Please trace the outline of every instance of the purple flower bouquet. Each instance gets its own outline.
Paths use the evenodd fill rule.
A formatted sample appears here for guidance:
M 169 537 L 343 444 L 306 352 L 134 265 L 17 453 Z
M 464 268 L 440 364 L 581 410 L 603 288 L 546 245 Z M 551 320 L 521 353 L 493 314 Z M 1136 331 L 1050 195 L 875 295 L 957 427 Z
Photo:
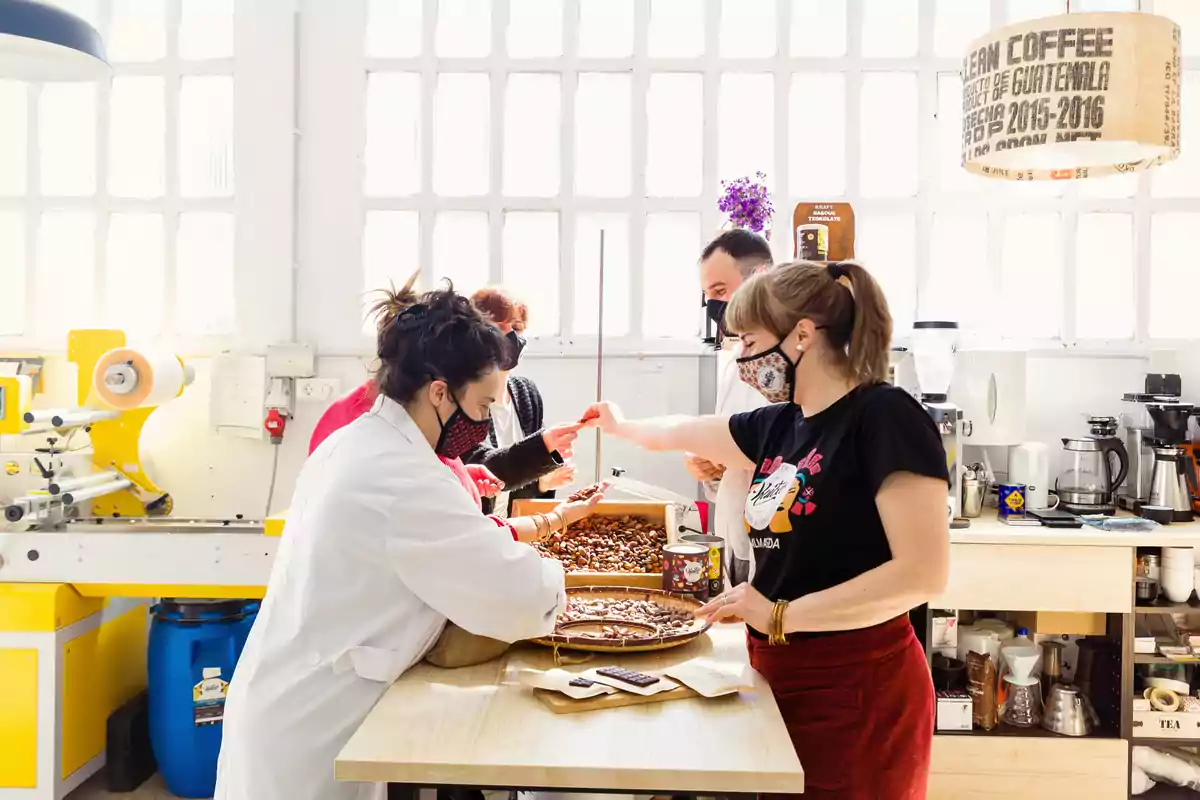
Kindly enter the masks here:
M 768 189 L 765 184 L 766 175 L 761 171 L 754 174 L 758 181 L 752 181 L 750 177 L 743 177 L 730 181 L 721 181 L 723 192 L 718 203 L 718 209 L 728 215 L 729 222 L 734 226 L 748 229 L 757 233 L 763 233 L 769 225 L 774 212 Z

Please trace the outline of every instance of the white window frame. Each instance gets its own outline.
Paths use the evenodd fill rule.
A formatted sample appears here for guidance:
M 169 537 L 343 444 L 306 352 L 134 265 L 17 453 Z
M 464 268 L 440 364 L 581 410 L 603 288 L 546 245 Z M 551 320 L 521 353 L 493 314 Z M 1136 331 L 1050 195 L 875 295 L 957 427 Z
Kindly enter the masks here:
M 361 327 L 361 280 L 348 281 L 347 264 L 359 265 L 352 274 L 361 275 L 363 230 L 367 210 L 402 210 L 419 212 L 419 261 L 427 281 L 431 276 L 434 212 L 445 210 L 485 211 L 489 216 L 489 277 L 501 279 L 503 212 L 549 210 L 560 212 L 560 336 L 534 340 L 527 351 L 534 355 L 587 355 L 595 352 L 595 337 L 571 335 L 575 298 L 575 218 L 581 212 L 617 212 L 629 214 L 631 332 L 605 343 L 609 353 L 702 353 L 698 339 L 646 339 L 642 337 L 644 230 L 648 212 L 683 211 L 700 213 L 702 232 L 715 231 L 723 220 L 715 205 L 718 190 L 716 126 L 719 82 L 724 72 L 770 73 L 775 81 L 774 185 L 785 187 L 789 169 L 789 91 L 793 72 L 840 72 L 846 75 L 846 194 L 838 198 L 791 198 L 785 189 L 776 190 L 775 246 L 778 258 L 791 258 L 791 213 L 797 199 L 849 201 L 859 216 L 887 212 L 915 215 L 917 293 L 928 280 L 933 215 L 958 210 L 967 202 L 989 215 L 988 273 L 994 277 L 1001 268 L 1003 220 L 1006 214 L 1047 212 L 1061 215 L 1063 230 L 1063 329 L 1060 339 L 1025 340 L 964 331 L 965 347 L 1075 354 L 1147 355 L 1151 350 L 1194 346 L 1194 341 L 1150 339 L 1150 219 L 1160 211 L 1200 212 L 1200 198 L 1154 198 L 1150 191 L 1151 175 L 1143 174 L 1133 197 L 1114 199 L 1081 197 L 1076 186 L 1067 186 L 1062 197 L 943 192 L 940 186 L 936 111 L 938 75 L 958 72 L 960 60 L 934 55 L 935 0 L 919 0 L 918 55 L 907 58 L 876 58 L 863 56 L 864 0 L 847 0 L 847 54 L 837 58 L 800 58 L 789 56 L 792 1 L 776 0 L 776 56 L 762 59 L 730 59 L 718 55 L 721 0 L 695 0 L 705 7 L 706 55 L 687 59 L 650 58 L 646 52 L 650 0 L 635 0 L 634 55 L 618 59 L 579 58 L 577 51 L 578 0 L 563 0 L 563 56 L 543 59 L 509 58 L 505 38 L 509 0 L 492 1 L 492 54 L 482 58 L 439 58 L 434 52 L 437 0 L 423 0 L 421 56 L 410 58 L 369 58 L 365 55 L 367 0 L 339 0 L 336 11 L 328 5 L 307 11 L 302 19 L 302 62 L 299 75 L 302 114 L 300 248 L 298 307 L 300 337 L 334 354 L 361 355 L 372 349 Z M 1134 228 L 1135 333 L 1129 340 L 1081 339 L 1075 335 L 1075 232 L 1080 213 L 1130 213 Z M 434 195 L 428 166 L 432 161 L 432 100 L 437 72 L 485 72 L 491 77 L 491 177 L 489 194 L 478 198 L 445 198 Z M 505 83 L 509 73 L 551 71 L 562 76 L 561 195 L 553 198 L 503 197 L 501 181 Z M 420 193 L 408 198 L 367 198 L 362 189 L 366 77 L 369 71 L 412 71 L 422 74 L 421 159 L 426 168 Z M 632 74 L 632 176 L 630 197 L 614 200 L 574 196 L 574 93 L 579 72 L 616 72 Z M 865 72 L 912 72 L 918 79 L 919 185 L 914 197 L 881 199 L 861 196 L 860 97 Z M 647 145 L 645 93 L 651 72 L 695 72 L 703 75 L 703 193 L 697 198 L 646 198 L 644 170 Z M 1006 0 L 990 0 L 992 28 L 1006 25 Z M 1200 58 L 1184 57 L 1184 70 L 1200 70 Z M 1143 9 L 1153 12 L 1153 0 L 1143 0 Z
M 234 26 L 234 58 L 195 60 L 180 59 L 178 47 L 182 0 L 166 0 L 166 53 L 163 59 L 138 63 L 116 63 L 111 77 L 150 76 L 165 78 L 165 180 L 163 196 L 143 199 L 112 197 L 108 190 L 110 77 L 96 80 L 96 188 L 92 196 L 44 197 L 40 190 L 38 101 L 43 84 L 27 85 L 26 192 L 20 197 L 0 197 L 0 211 L 16 211 L 25 215 L 25 334 L 0 336 L 0 347 L 6 350 L 65 351 L 66 340 L 30 333 L 35 303 L 38 228 L 43 212 L 65 210 L 87 211 L 96 214 L 95 275 L 97 319 L 103 319 L 109 214 L 123 212 L 162 214 L 164 245 L 164 331 L 160 341 L 181 353 L 203 355 L 234 349 L 261 351 L 269 344 L 294 339 L 293 265 L 294 177 L 294 86 L 296 11 L 294 0 L 236 0 Z M 235 222 L 234 286 L 235 324 L 229 334 L 194 337 L 175 336 L 169 325 L 176 312 L 176 238 L 180 213 L 210 211 L 233 213 Z M 178 149 L 180 78 L 197 75 L 232 75 L 234 80 L 234 196 L 219 198 L 181 198 L 179 188 Z M 98 0 L 98 23 L 101 31 L 108 30 L 113 0 Z

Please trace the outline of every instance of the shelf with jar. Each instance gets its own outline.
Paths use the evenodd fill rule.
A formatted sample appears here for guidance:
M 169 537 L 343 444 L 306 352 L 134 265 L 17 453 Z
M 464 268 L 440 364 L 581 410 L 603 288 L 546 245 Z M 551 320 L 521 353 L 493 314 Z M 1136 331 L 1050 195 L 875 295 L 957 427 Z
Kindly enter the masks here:
M 1121 643 L 1122 619 L 1120 615 L 1101 616 L 1100 632 L 1089 635 L 1050 633 L 1046 627 L 1030 629 L 1021 624 L 1026 620 L 1045 622 L 1053 615 L 934 610 L 930 613 L 928 647 L 933 682 L 937 695 L 936 734 L 949 736 L 1120 737 L 1121 725 Z M 1071 615 L 1059 615 L 1058 620 L 1071 624 Z M 1088 630 L 1095 622 L 1086 620 Z

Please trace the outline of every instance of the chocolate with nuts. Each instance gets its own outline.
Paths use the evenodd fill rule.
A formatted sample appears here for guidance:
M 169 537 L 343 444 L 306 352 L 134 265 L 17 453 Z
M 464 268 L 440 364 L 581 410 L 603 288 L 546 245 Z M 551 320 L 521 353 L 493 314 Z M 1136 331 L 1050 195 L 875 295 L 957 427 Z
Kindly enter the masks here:
M 547 539 L 532 545 L 544 555 L 559 560 L 568 572 L 590 571 L 597 572 L 660 573 L 662 565 L 662 548 L 668 538 L 661 526 L 641 518 L 629 516 L 593 516 L 573 524 L 564 532 L 556 532 Z
M 581 596 L 571 595 L 567 607 L 557 620 L 557 624 L 585 621 L 590 619 L 617 620 L 656 626 L 660 635 L 684 633 L 699 623 L 687 611 L 673 609 L 650 600 L 639 600 Z

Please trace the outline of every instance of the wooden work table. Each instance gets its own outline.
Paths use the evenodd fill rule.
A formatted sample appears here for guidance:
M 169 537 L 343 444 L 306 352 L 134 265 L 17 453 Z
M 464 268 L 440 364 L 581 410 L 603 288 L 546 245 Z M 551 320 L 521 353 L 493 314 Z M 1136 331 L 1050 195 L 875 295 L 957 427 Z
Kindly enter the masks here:
M 524 668 L 548 669 L 554 665 L 551 650 L 528 645 L 516 649 L 500 660 L 470 668 L 443 670 L 421 663 L 404 674 L 386 693 L 343 750 L 336 762 L 337 779 L 429 786 L 444 785 L 637 792 L 750 793 L 798 793 L 803 791 L 803 773 L 772 695 L 762 678 L 755 674 L 755 690 L 720 699 L 696 698 L 565 715 L 554 714 L 517 681 L 516 672 Z M 661 669 L 699 655 L 727 663 L 747 663 L 743 627 L 723 624 L 689 645 L 660 652 L 619 657 L 621 666 L 639 670 Z M 578 670 L 603 663 L 602 657 Z
M 554 715 L 515 680 L 517 669 L 552 667 L 550 651 L 529 646 L 514 650 L 505 660 L 450 672 L 422 664 L 407 672 L 385 695 L 342 752 L 335 767 L 339 779 L 427 786 L 447 785 L 631 792 L 725 794 L 802 792 L 803 773 L 770 692 L 758 676 L 755 691 L 719 700 L 691 699 L 577 714 Z M 930 604 L 934 608 L 1026 612 L 1086 612 L 1091 615 L 1132 615 L 1136 547 L 1200 546 L 1200 523 L 1174 524 L 1144 533 L 1006 526 L 989 511 L 967 529 L 951 531 L 950 577 L 945 593 Z M 1096 800 L 1126 798 L 1128 739 L 1068 739 L 1042 736 L 936 735 L 929 791 L 930 800 L 986 800 L 1015 796 L 1036 800 L 1086 796 Z M 646 671 L 700 655 L 744 664 L 746 653 L 740 627 L 717 626 L 704 638 L 684 648 L 621 659 L 621 665 Z

